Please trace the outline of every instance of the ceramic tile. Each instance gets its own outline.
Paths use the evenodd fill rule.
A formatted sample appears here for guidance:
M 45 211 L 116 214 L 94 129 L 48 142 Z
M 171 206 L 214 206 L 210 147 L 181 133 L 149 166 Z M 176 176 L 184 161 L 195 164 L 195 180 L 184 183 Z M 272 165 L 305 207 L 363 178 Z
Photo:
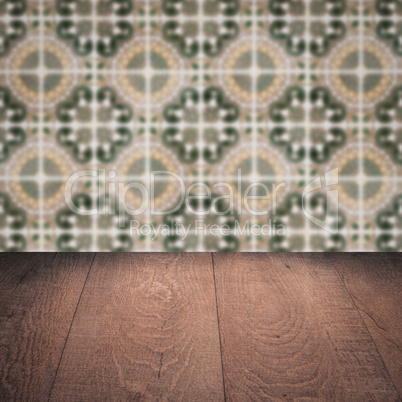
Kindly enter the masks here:
M 402 181 L 402 8 L 397 0 L 5 0 L 0 2 L 0 250 L 93 251 L 366 251 L 402 249 L 401 205 Z M 195 230 L 199 215 L 209 228 L 205 234 Z M 211 232 L 212 225 L 228 225 L 228 231 L 217 235 Z M 200 215 L 190 205 L 211 209 Z M 273 230 L 275 225 L 283 225 L 283 231 Z M 189 233 L 183 238 L 183 230 L 190 225 Z

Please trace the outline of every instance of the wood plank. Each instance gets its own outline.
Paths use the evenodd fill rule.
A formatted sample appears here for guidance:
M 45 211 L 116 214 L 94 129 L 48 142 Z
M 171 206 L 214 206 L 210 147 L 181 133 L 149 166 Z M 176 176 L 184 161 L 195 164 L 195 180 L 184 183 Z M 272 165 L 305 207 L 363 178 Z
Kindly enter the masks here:
M 50 393 L 72 319 L 90 267 L 95 254 L 58 254 L 53 262 L 44 256 L 41 264 L 36 264 L 27 272 L 18 285 L 0 305 L 0 400 L 22 400 L 43 401 L 49 398 Z M 23 264 L 32 257 L 21 255 L 14 261 Z
M 211 254 L 160 253 L 142 254 L 102 254 L 93 266 L 73 324 L 51 397 L 52 400 L 192 400 L 223 400 L 223 390 L 218 327 Z
M 55 253 L 32 253 L 28 254 L 16 253 L 0 253 L 0 307 L 11 292 L 13 292 L 29 271 L 31 269 L 36 266 L 37 267 L 49 262 L 55 257 Z
M 344 255 L 341 259 L 335 256 L 329 257 L 339 273 L 362 317 L 380 353 L 398 391 L 402 397 L 402 255 L 386 253 L 360 253 Z
M 318 254 L 214 254 L 214 259 L 222 349 L 226 398 L 235 400 L 254 399 L 314 398 L 320 400 L 398 400 L 398 395 L 373 341 L 360 315 L 335 269 Z

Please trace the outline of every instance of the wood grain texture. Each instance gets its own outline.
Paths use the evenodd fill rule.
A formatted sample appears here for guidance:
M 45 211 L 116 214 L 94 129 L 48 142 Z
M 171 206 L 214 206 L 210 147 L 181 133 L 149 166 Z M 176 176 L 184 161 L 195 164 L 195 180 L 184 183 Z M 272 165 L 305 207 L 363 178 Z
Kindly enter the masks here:
M 13 286 L 17 281 L 17 286 L 10 291 L 7 297 L 3 297 L 0 307 L 0 400 L 18 400 L 41 401 L 48 399 L 76 307 L 94 255 L 60 254 L 52 261 L 53 255 L 31 256 L 26 254 L 22 257 L 6 256 L 7 264 L 13 264 L 16 273 L 3 274 L 2 278 L 7 277 L 8 288 Z M 25 273 L 21 266 L 29 265 Z M 3 264 L 0 271 L 4 273 L 6 269 Z
M 51 261 L 54 257 L 56 253 L 32 253 L 25 255 L 18 253 L 0 253 L 0 306 L 4 304 L 7 297 L 18 287 L 19 283 L 23 280 L 27 273 L 35 267 L 39 267 Z
M 362 254 L 347 254 L 340 258 L 330 255 L 328 257 L 339 273 L 363 319 L 378 349 L 400 395 L 402 397 L 402 260 L 400 254 Z
M 310 398 L 321 400 L 363 400 L 394 401 L 399 400 L 395 387 L 371 337 L 361 317 L 335 269 L 318 254 L 245 254 L 214 254 L 214 260 L 226 395 L 229 400 L 264 400 Z
M 78 309 L 56 380 L 51 399 L 56 401 L 71 400 L 205 400 L 223 400 L 223 391 L 218 327 L 211 254 L 157 254 L 102 254 L 93 266 Z
M 99 254 L 90 269 L 94 254 L 0 254 L 0 400 L 73 400 L 225 400 L 279 400 L 291 399 L 400 401 L 401 383 L 402 267 L 401 254 L 214 254 L 214 268 L 209 254 Z

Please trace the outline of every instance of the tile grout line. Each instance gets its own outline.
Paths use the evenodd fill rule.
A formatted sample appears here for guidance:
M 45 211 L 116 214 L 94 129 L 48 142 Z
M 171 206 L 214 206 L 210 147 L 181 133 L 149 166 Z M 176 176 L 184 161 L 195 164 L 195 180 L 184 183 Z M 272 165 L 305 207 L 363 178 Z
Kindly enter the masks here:
M 387 229 L 389 230 L 381 229 L 363 229 L 358 233 L 365 234 L 373 234 L 385 233 L 402 234 L 402 229 Z M 114 234 L 123 233 L 127 233 L 131 230 L 129 228 L 125 229 L 98 229 L 98 233 L 101 234 L 116 233 Z M 353 229 L 340 229 L 339 232 L 341 234 L 348 235 L 354 234 L 357 232 Z M 305 234 L 305 229 L 296 229 L 290 230 L 289 228 L 288 233 L 291 234 Z M 310 229 L 310 234 L 318 234 L 322 233 L 322 228 L 318 229 Z M 83 229 L 79 232 L 82 234 L 91 234 L 93 233 L 91 229 Z M 45 234 L 54 234 L 55 232 L 51 229 L 46 229 L 42 232 Z M 22 231 L 19 229 L 13 229 L 8 231 L 10 233 L 18 233 Z M 29 229 L 23 232 L 26 233 L 35 233 L 37 229 Z M 165 229 L 170 233 L 176 233 L 175 229 Z M 189 233 L 197 233 L 197 229 L 190 229 Z M 245 213 L 244 217 L 248 218 L 251 216 Z M 49 250 L 49 252 L 56 252 L 52 250 Z M 1 234 L 5 232 L 0 231 Z
M 44 9 L 44 0 L 39 0 L 39 17 L 40 21 L 39 32 L 39 80 L 38 84 L 39 88 L 39 108 L 38 112 L 39 116 L 38 135 L 39 159 L 38 163 L 39 177 L 39 224 L 38 226 L 40 231 L 39 236 L 39 247 L 40 251 L 45 251 L 45 240 L 43 232 L 45 228 L 44 215 L 44 197 L 45 193 L 44 188 L 44 154 L 43 150 L 44 120 L 44 103 L 45 81 L 45 62 L 44 55 L 45 51 L 44 46 L 44 23 L 41 19 Z
M 314 73 L 322 75 L 331 75 L 336 73 L 340 73 L 344 76 L 356 76 L 356 70 L 347 69 L 334 69 L 318 68 L 314 70 Z M 189 69 L 180 69 L 167 71 L 162 69 L 156 69 L 151 72 L 157 76 L 186 75 L 191 76 L 195 75 L 193 71 Z M 250 70 L 234 68 L 226 69 L 213 68 L 208 70 L 209 73 L 214 74 L 226 74 L 235 73 L 238 75 L 250 76 Z M 114 69 L 102 69 L 102 72 L 107 75 L 117 74 L 132 75 L 143 75 L 145 70 L 130 68 L 126 70 Z M 88 73 L 89 70 L 77 68 L 65 69 L 67 70 L 57 69 L 48 69 L 47 73 L 51 75 L 60 74 L 64 72 L 67 72 L 71 74 L 83 75 Z M 33 75 L 37 73 L 37 70 L 33 69 L 21 69 L 17 68 L 12 70 L 0 67 L 0 74 L 12 74 L 19 73 L 25 75 Z M 391 74 L 401 74 L 401 70 L 395 69 L 382 69 L 368 68 L 365 72 L 366 75 Z M 285 68 L 280 71 L 281 74 L 297 75 L 301 72 L 299 68 Z M 266 68 L 262 68 L 258 70 L 260 74 L 264 74 L 271 75 L 278 74 L 278 70 Z
M 198 0 L 198 30 L 199 53 L 197 59 L 199 64 L 198 71 L 198 83 L 197 87 L 198 91 L 198 131 L 197 129 L 198 137 L 197 145 L 198 149 L 198 162 L 197 166 L 199 170 L 197 177 L 198 181 L 202 186 L 204 183 L 204 137 L 204 91 L 205 89 L 203 81 L 204 77 L 204 51 L 203 46 L 205 38 L 203 34 L 204 26 L 204 19 L 203 0 Z M 202 231 L 198 236 L 197 246 L 199 251 L 203 251 L 204 241 L 204 232 Z M 200 210 L 202 195 L 197 201 L 197 209 Z
M 251 120 L 252 128 L 252 173 L 253 177 L 251 185 L 255 184 L 258 181 L 257 176 L 258 172 L 257 159 L 257 151 L 259 139 L 257 138 L 258 132 L 256 125 L 258 120 L 257 113 L 258 108 L 257 105 L 257 100 L 258 82 L 257 73 L 259 66 L 259 57 L 257 49 L 257 23 L 254 17 L 256 16 L 257 10 L 257 0 L 252 0 L 252 18 L 253 22 L 252 27 L 252 43 L 251 47 L 252 51 L 252 72 L 253 70 L 252 79 L 252 111 L 251 109 L 252 116 Z M 257 237 L 252 235 L 252 251 L 257 251 Z M 253 225 L 258 224 L 257 216 L 253 214 L 252 221 Z M 253 208 L 255 208 L 258 202 L 257 200 L 253 200 Z
M 257 177 L 260 180 L 281 180 L 285 181 L 296 182 L 300 180 L 300 176 L 285 175 L 281 176 L 261 175 Z M 384 181 L 402 182 L 402 177 L 395 178 L 391 177 L 384 177 L 368 176 L 364 178 L 366 183 L 376 183 Z M 142 181 L 144 176 L 122 176 L 117 179 L 121 181 Z M 57 182 L 61 180 L 68 180 L 71 178 L 67 176 L 54 176 L 46 178 L 46 182 Z M 217 180 L 237 181 L 238 176 L 228 176 L 216 175 L 213 177 Z M 0 180 L 7 181 L 16 181 L 20 179 L 20 177 L 8 176 L 0 176 Z M 342 176 L 342 181 L 356 183 L 356 176 L 346 176 Z M 24 176 L 23 182 L 35 181 L 36 176 Z M 241 179 L 245 181 L 256 178 L 254 175 L 242 175 Z M 154 181 L 164 183 L 170 179 L 154 177 Z M 182 181 L 191 181 L 195 176 L 181 176 Z
M 145 64 L 146 75 L 145 80 L 145 120 L 146 118 L 145 127 L 145 150 L 146 154 L 145 167 L 145 174 L 151 188 L 152 188 L 151 177 L 151 170 L 152 166 L 151 161 L 151 142 L 150 138 L 151 132 L 151 122 L 152 116 L 151 109 L 152 81 L 151 70 L 152 66 L 151 53 L 151 28 L 150 13 L 151 9 L 150 0 L 146 0 L 145 5 L 145 41 L 146 39 L 145 47 L 146 51 Z M 146 251 L 152 251 L 151 236 L 146 236 Z M 152 222 L 152 218 L 150 210 L 148 206 L 146 213 L 146 222 L 149 226 Z M 133 139 L 134 137 L 134 130 L 133 132 Z
M 152 16 L 148 19 L 145 17 L 132 15 L 134 16 L 120 16 L 121 21 L 134 22 L 145 22 L 146 20 L 160 22 L 161 20 L 161 15 Z M 378 22 L 392 19 L 390 16 L 360 16 L 361 21 Z M 257 15 L 252 19 L 259 22 L 271 22 L 277 20 L 277 16 L 272 16 L 268 15 L 262 16 Z M 239 15 L 237 16 L 232 16 L 226 19 L 238 22 L 248 22 L 251 17 L 244 15 Z M 57 16 L 43 16 L 41 21 L 60 22 L 67 18 L 69 18 Z M 357 18 L 354 16 L 343 15 L 345 16 L 336 17 L 338 21 L 347 22 L 354 22 Z M 37 16 L 30 16 L 19 16 L 14 19 L 25 21 L 24 22 L 37 20 Z M 109 20 L 110 16 L 96 16 L 95 21 L 105 22 Z M 285 19 L 289 21 L 299 21 L 303 17 L 297 16 L 289 16 Z M 88 21 L 88 16 L 81 16 L 77 15 L 75 18 L 76 21 Z M 220 16 L 209 16 L 208 20 L 215 21 L 221 21 Z M 198 18 L 190 15 L 186 16 L 186 21 L 197 21 Z M 175 18 L 163 16 L 163 22 L 167 22 L 174 21 Z M 312 16 L 311 21 L 322 21 L 322 16 Z M 0 22 L 7 20 L 8 17 L 0 16 Z M 397 17 L 397 21 L 401 21 L 401 17 Z
M 152 127 L 163 127 L 167 125 L 175 127 L 182 126 L 187 128 L 198 127 L 198 123 L 188 123 L 182 124 L 175 122 L 163 123 L 155 123 L 148 125 Z M 341 128 L 349 128 L 368 127 L 373 128 L 373 123 L 364 123 L 344 122 L 337 125 Z M 283 127 L 283 123 L 274 123 L 270 121 L 265 123 L 255 122 L 255 127 L 266 128 L 278 128 Z M 116 123 L 97 123 L 93 125 L 90 123 L 81 122 L 79 127 L 115 127 Z M 233 126 L 245 128 L 249 127 L 249 123 L 239 122 L 233 123 L 223 122 L 219 124 L 223 127 L 233 127 Z M 402 124 L 400 123 L 377 123 L 374 124 L 374 128 L 390 127 L 401 128 Z M 131 122 L 129 123 L 119 123 L 119 126 L 132 128 L 143 127 L 144 123 Z M 18 126 L 26 128 L 36 128 L 40 127 L 40 123 L 29 122 L 27 123 L 17 123 Z M 53 123 L 42 124 L 45 126 L 49 126 L 53 125 L 57 128 L 62 128 L 65 124 L 58 122 L 51 124 Z M 302 124 L 290 122 L 286 125 L 290 128 L 299 128 Z M 310 126 L 321 128 L 323 123 L 311 122 Z M 11 124 L 2 124 L 3 127 L 9 127 Z M 17 124 L 13 124 L 14 127 Z
M 222 347 L 221 332 L 220 328 L 219 311 L 217 294 L 216 281 L 215 273 L 214 256 L 214 252 L 211 252 L 212 265 L 213 275 L 214 284 L 215 298 L 216 308 L 217 318 L 218 332 L 220 349 L 221 365 L 221 366 L 223 385 L 224 401 L 228 400 L 227 399 L 226 394 L 226 390 L 224 372 L 223 356 Z
M 97 253 L 95 252 L 90 266 L 87 274 L 80 294 L 77 303 L 67 334 L 63 348 L 60 357 L 56 370 L 52 384 L 49 393 L 48 402 L 50 401 L 53 390 L 57 377 L 59 370 L 64 354 L 65 350 L 69 337 L 76 314 L 83 294 L 91 271 L 96 257 Z
M 305 90 L 304 108 L 305 112 L 304 121 L 304 130 L 305 136 L 304 140 L 305 154 L 304 171 L 305 188 L 310 184 L 311 178 L 310 169 L 311 171 L 310 154 L 310 149 L 311 145 L 310 140 L 311 133 L 310 122 L 311 124 L 310 111 L 311 111 L 310 94 L 312 87 L 310 79 L 310 65 L 311 61 L 310 56 L 310 11 L 311 3 L 306 0 L 305 7 L 305 13 L 304 17 L 305 21 L 305 29 L 306 29 L 304 37 L 305 43 L 305 56 L 304 60 L 305 64 L 305 77 L 306 79 L 304 88 Z M 307 218 L 304 225 L 306 241 L 303 251 L 310 251 L 311 234 L 310 233 L 310 221 Z M 302 199 L 302 207 L 303 205 L 303 197 Z M 307 206 L 308 204 L 308 200 L 306 200 Z
M 97 159 L 97 151 L 99 146 L 97 138 L 99 129 L 97 116 L 98 108 L 98 102 L 97 67 L 98 62 L 97 49 L 97 30 L 98 28 L 96 20 L 97 6 L 97 0 L 91 0 L 92 11 L 91 15 L 92 31 L 91 39 L 93 47 L 92 50 L 91 63 L 92 61 L 91 72 L 92 76 L 91 85 L 92 94 L 91 105 L 92 115 L 91 122 L 92 142 L 91 140 L 92 156 L 92 161 L 91 166 L 94 171 L 98 171 L 99 167 Z M 98 248 L 98 220 L 96 216 L 92 216 L 92 250 L 96 252 Z M 94 189 L 97 189 L 100 177 L 96 177 L 94 176 L 91 182 L 92 186 L 91 191 L 91 198 L 94 208 L 100 208 L 98 196 Z M 105 199 L 104 203 L 106 203 Z
M 363 153 L 364 155 L 363 149 L 364 145 L 362 136 L 363 132 L 361 124 L 364 120 L 363 116 L 364 106 L 363 104 L 364 100 L 363 96 L 364 84 L 364 70 L 365 60 L 363 38 L 364 40 L 363 22 L 360 18 L 363 13 L 364 6 L 363 1 L 365 0 L 359 0 L 358 6 L 359 14 L 358 51 L 358 63 L 359 67 L 358 69 L 359 73 L 358 82 L 358 123 L 360 123 L 360 127 L 358 129 L 358 156 L 359 160 L 358 165 L 358 174 L 360 178 L 358 187 L 359 223 L 358 225 L 360 230 L 364 227 L 364 214 L 363 210 L 364 206 L 364 196 L 365 190 L 363 176 L 364 176 Z M 364 236 L 360 235 L 359 238 L 359 250 L 364 252 Z

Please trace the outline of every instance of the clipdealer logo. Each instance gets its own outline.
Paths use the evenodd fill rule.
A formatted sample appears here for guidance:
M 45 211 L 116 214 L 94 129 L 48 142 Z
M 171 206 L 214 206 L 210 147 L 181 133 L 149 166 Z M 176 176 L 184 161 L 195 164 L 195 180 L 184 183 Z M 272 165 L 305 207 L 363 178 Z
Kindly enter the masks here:
M 119 181 L 115 171 L 98 170 L 84 170 L 76 173 L 70 177 L 65 186 L 65 201 L 70 210 L 79 215 L 117 215 L 120 228 L 126 223 L 126 216 L 138 217 L 146 213 L 152 217 L 163 216 L 175 213 L 184 206 L 189 214 L 194 215 L 194 223 L 189 226 L 182 225 L 174 227 L 164 224 L 145 224 L 136 219 L 130 220 L 130 233 L 154 238 L 174 233 L 181 238 L 190 234 L 199 235 L 225 236 L 229 233 L 240 236 L 245 234 L 253 236 L 261 236 L 286 235 L 286 226 L 282 223 L 278 223 L 270 217 L 275 216 L 281 193 L 287 188 L 287 182 L 275 183 L 269 189 L 266 183 L 255 181 L 250 184 L 239 197 L 234 197 L 235 190 L 230 183 L 222 182 L 215 183 L 212 187 L 202 182 L 195 182 L 186 188 L 185 182 L 177 173 L 168 171 L 158 171 L 150 172 L 148 181 L 144 179 L 127 182 Z M 325 173 L 324 178 L 317 177 L 305 186 L 302 192 L 302 212 L 306 218 L 320 228 L 332 234 L 338 233 L 338 191 L 336 187 L 339 181 L 337 168 Z M 74 186 L 83 179 L 97 181 L 97 198 L 107 194 L 113 198 L 115 202 L 103 204 L 93 208 L 84 208 L 79 205 L 75 205 L 73 200 Z M 176 180 L 179 191 L 177 202 L 168 210 L 157 210 L 155 203 L 155 183 L 163 177 L 166 181 L 166 175 L 171 180 Z M 209 216 L 223 216 L 229 213 L 239 216 L 246 214 L 255 217 L 251 220 L 246 220 L 241 224 L 237 219 L 233 228 L 217 224 L 206 224 L 202 218 Z M 309 199 L 318 192 L 325 193 L 326 203 L 325 217 L 317 217 L 309 208 Z M 127 193 L 134 190 L 140 195 L 141 203 L 135 210 L 127 204 Z M 194 208 L 191 201 L 195 199 L 200 201 L 205 200 L 210 200 L 210 207 L 206 210 Z M 266 200 L 267 209 L 254 209 L 255 201 Z M 226 207 L 224 211 L 216 208 L 216 203 L 224 199 Z M 241 170 L 239 173 L 237 189 L 241 187 Z M 213 199 L 212 194 L 223 194 Z M 261 219 L 262 223 L 256 223 L 256 219 Z

